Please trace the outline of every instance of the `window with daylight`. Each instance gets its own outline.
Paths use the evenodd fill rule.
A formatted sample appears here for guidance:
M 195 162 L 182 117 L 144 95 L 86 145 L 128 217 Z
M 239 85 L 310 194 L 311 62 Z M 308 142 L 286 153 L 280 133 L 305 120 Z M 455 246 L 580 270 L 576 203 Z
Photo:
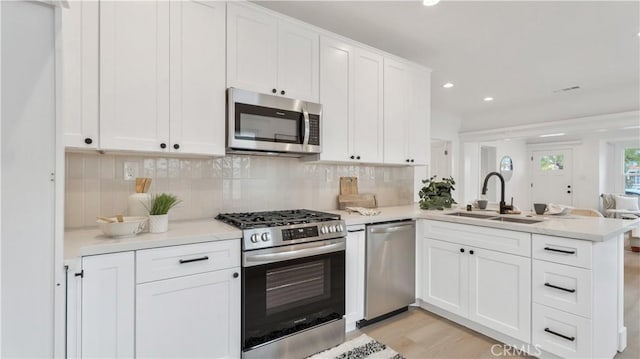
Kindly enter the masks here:
M 625 193 L 629 195 L 640 195 L 640 148 L 625 148 L 624 153 L 624 162 L 623 166 L 625 181 Z
M 564 169 L 564 155 L 545 155 L 540 157 L 540 171 L 556 171 Z

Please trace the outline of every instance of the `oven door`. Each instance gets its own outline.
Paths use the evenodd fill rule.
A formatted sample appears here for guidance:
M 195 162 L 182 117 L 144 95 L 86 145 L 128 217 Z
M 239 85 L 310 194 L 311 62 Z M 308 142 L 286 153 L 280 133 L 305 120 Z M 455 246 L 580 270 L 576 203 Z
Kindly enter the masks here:
M 343 318 L 345 311 L 345 238 L 323 241 L 245 252 L 243 260 L 242 321 L 242 344 L 245 351 L 285 336 L 331 321 Z
M 320 105 L 281 97 L 256 93 L 233 88 L 229 88 L 228 93 L 229 98 L 228 107 L 228 147 L 233 150 L 245 150 L 271 152 L 314 153 L 320 153 Z

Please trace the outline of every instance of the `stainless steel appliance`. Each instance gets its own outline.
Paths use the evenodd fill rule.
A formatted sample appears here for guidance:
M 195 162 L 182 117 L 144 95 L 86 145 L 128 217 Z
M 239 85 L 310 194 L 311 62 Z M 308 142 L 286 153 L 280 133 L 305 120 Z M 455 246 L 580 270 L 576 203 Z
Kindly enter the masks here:
M 345 332 L 345 225 L 339 215 L 307 210 L 219 214 L 216 218 L 243 230 L 242 247 L 242 346 L 243 358 L 302 358 L 344 342 Z
M 366 234 L 365 315 L 364 320 L 358 323 L 359 327 L 384 319 L 406 310 L 409 304 L 415 303 L 415 221 L 400 221 L 366 226 Z
M 321 152 L 321 143 L 320 139 L 322 106 L 319 104 L 259 93 L 229 87 L 227 91 L 227 152 L 234 153 L 244 153 L 299 156 L 310 154 L 317 154 Z

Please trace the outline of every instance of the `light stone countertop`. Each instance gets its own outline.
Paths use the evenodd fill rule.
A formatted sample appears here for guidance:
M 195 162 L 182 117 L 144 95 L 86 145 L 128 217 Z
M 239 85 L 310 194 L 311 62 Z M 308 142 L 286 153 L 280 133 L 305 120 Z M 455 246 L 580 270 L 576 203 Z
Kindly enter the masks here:
M 595 241 L 606 240 L 640 226 L 640 220 L 627 220 L 606 218 L 571 216 L 534 216 L 535 219 L 543 219 L 540 223 L 531 224 L 491 221 L 492 220 L 450 216 L 446 214 L 465 210 L 461 209 L 454 209 L 442 211 L 434 210 L 421 210 L 417 204 L 402 206 L 380 207 L 381 214 L 374 216 L 365 216 L 340 210 L 324 211 L 341 215 L 347 225 L 359 225 L 408 219 L 426 219 L 473 225 L 524 232 Z M 168 232 L 157 234 L 145 233 L 129 238 L 116 239 L 105 237 L 98 228 L 73 230 L 66 231 L 64 238 L 64 259 L 69 260 L 82 256 L 102 254 L 159 247 L 189 244 L 219 240 L 240 239 L 243 231 L 212 218 L 200 220 L 170 222 Z M 493 211 L 474 210 L 473 212 L 496 216 L 499 215 Z M 524 217 L 523 215 L 506 215 L 509 216 Z
M 242 231 L 234 227 L 212 218 L 202 220 L 169 222 L 169 232 L 156 234 L 148 233 L 142 233 L 133 237 L 117 239 L 104 236 L 99 228 L 72 230 L 66 231 L 64 235 L 64 259 L 67 260 L 82 256 L 102 254 L 159 247 L 179 245 L 222 240 L 238 239 L 242 238 Z
M 551 215 L 527 217 L 523 215 L 501 215 L 508 217 L 529 218 L 543 221 L 539 223 L 528 224 L 496 221 L 484 219 L 451 216 L 446 214 L 454 212 L 467 212 L 463 209 L 452 209 L 443 211 L 433 210 L 421 210 L 417 204 L 411 205 L 379 208 L 381 214 L 374 216 L 363 216 L 357 213 L 350 213 L 346 211 L 335 210 L 330 212 L 340 214 L 348 225 L 368 224 L 406 219 L 426 219 L 473 225 L 531 233 L 594 241 L 603 241 L 614 237 L 640 226 L 640 220 L 627 220 L 607 218 L 576 216 L 572 215 Z M 474 209 L 473 213 L 485 214 L 489 216 L 498 216 L 499 214 L 493 211 Z

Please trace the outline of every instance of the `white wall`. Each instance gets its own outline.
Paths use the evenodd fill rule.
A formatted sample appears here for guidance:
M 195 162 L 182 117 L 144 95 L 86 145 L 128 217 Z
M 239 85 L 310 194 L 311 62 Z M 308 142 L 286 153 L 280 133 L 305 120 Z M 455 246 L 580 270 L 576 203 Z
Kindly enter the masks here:
M 433 110 L 431 114 L 431 140 L 437 140 L 450 141 L 451 143 L 450 153 L 451 165 L 451 170 L 452 176 L 457 183 L 456 189 L 453 194 L 454 199 L 459 203 L 463 199 L 461 187 L 463 184 L 461 172 L 460 168 L 461 154 L 462 153 L 458 134 L 461 126 L 461 119 L 459 116 L 449 113 L 436 110 Z M 427 178 L 433 174 L 429 168 L 429 172 L 426 177 Z

